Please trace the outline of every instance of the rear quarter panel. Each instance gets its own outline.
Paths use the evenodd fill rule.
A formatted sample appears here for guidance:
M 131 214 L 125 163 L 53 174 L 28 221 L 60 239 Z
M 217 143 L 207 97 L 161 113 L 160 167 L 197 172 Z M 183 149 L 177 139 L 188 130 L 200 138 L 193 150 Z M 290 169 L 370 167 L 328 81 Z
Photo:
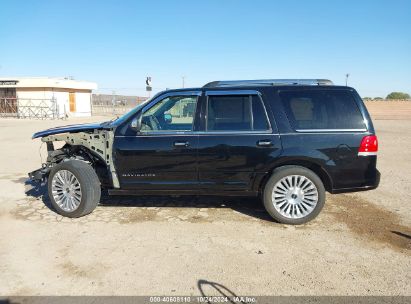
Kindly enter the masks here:
M 367 131 L 351 132 L 298 132 L 294 130 L 290 123 L 278 93 L 283 88 L 279 87 L 265 90 L 266 99 L 270 100 L 269 105 L 279 131 L 283 150 L 281 156 L 272 164 L 273 168 L 286 164 L 302 161 L 313 163 L 321 167 L 330 179 L 331 192 L 335 192 L 362 187 L 366 187 L 375 183 L 377 173 L 376 166 L 376 156 L 362 157 L 358 156 L 358 151 L 362 138 L 367 135 L 374 134 L 374 128 L 369 114 L 357 92 L 353 89 L 344 87 L 342 88 L 351 91 L 357 103 L 366 125 Z M 327 89 L 341 89 L 341 87 L 327 87 Z M 307 87 L 306 89 L 317 89 L 317 87 Z

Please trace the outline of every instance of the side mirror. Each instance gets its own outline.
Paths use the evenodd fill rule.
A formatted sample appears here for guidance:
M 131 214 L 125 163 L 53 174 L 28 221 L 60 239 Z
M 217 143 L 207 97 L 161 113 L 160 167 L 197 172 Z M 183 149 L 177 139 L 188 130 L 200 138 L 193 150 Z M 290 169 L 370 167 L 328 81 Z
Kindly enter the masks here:
M 142 118 L 142 113 L 140 112 L 131 122 L 131 126 L 130 124 L 131 130 L 132 128 L 135 132 L 139 132 L 141 130 Z
M 166 124 L 168 124 L 172 123 L 172 114 L 166 113 L 168 114 L 164 114 L 164 120 Z

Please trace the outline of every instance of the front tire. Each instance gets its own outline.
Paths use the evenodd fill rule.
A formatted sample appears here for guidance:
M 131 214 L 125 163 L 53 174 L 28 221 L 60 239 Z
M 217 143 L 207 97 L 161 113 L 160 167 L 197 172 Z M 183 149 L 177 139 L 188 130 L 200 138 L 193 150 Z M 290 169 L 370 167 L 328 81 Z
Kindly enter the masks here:
M 320 178 L 312 171 L 306 168 L 298 166 L 284 166 L 275 170 L 265 186 L 263 196 L 264 205 L 268 213 L 277 221 L 281 223 L 295 225 L 305 223 L 313 219 L 319 214 L 323 207 L 325 202 L 325 188 Z
M 101 194 L 101 189 L 99 180 L 97 174 L 91 166 L 85 162 L 77 160 L 70 160 L 68 161 L 64 161 L 54 166 L 50 173 L 48 181 L 48 189 L 49 195 L 52 205 L 57 212 L 62 215 L 67 217 L 74 218 L 80 217 L 91 213 L 96 207 L 100 200 Z

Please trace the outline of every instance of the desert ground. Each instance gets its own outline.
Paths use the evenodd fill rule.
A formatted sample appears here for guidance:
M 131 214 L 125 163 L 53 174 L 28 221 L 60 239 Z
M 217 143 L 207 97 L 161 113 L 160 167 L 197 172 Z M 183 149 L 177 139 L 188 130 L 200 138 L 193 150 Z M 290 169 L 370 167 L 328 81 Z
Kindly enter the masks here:
M 92 214 L 78 219 L 63 218 L 51 210 L 43 189 L 27 184 L 27 172 L 37 169 L 45 158 L 45 147 L 37 140 L 31 140 L 32 133 L 50 127 L 72 123 L 97 121 L 105 118 L 94 117 L 64 121 L 0 119 L 0 295 L 199 295 L 201 290 L 207 295 L 219 294 L 213 283 L 221 284 L 236 295 L 411 295 L 411 118 L 374 121 L 380 144 L 378 167 L 382 174 L 381 186 L 376 190 L 351 194 L 327 195 L 325 208 L 318 218 L 307 224 L 299 226 L 288 226 L 273 222 L 267 215 L 260 200 L 251 198 L 194 197 L 103 197 L 102 202 Z

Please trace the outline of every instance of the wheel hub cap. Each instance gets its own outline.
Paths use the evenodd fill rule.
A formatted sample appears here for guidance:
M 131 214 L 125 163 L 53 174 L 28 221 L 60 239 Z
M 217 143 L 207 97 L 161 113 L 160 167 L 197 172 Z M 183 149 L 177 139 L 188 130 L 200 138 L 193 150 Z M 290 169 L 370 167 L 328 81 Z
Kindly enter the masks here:
M 302 218 L 308 216 L 315 208 L 318 202 L 318 191 L 315 185 L 311 180 L 304 176 L 298 175 L 291 175 L 283 178 L 276 183 L 273 189 L 272 196 L 273 205 L 278 212 L 285 217 L 290 218 Z
M 63 210 L 67 212 L 71 212 L 75 210 L 79 207 L 81 200 L 82 195 L 80 183 L 76 177 L 73 173 L 67 170 L 60 170 L 53 176 L 52 183 L 52 195 L 57 205 Z

